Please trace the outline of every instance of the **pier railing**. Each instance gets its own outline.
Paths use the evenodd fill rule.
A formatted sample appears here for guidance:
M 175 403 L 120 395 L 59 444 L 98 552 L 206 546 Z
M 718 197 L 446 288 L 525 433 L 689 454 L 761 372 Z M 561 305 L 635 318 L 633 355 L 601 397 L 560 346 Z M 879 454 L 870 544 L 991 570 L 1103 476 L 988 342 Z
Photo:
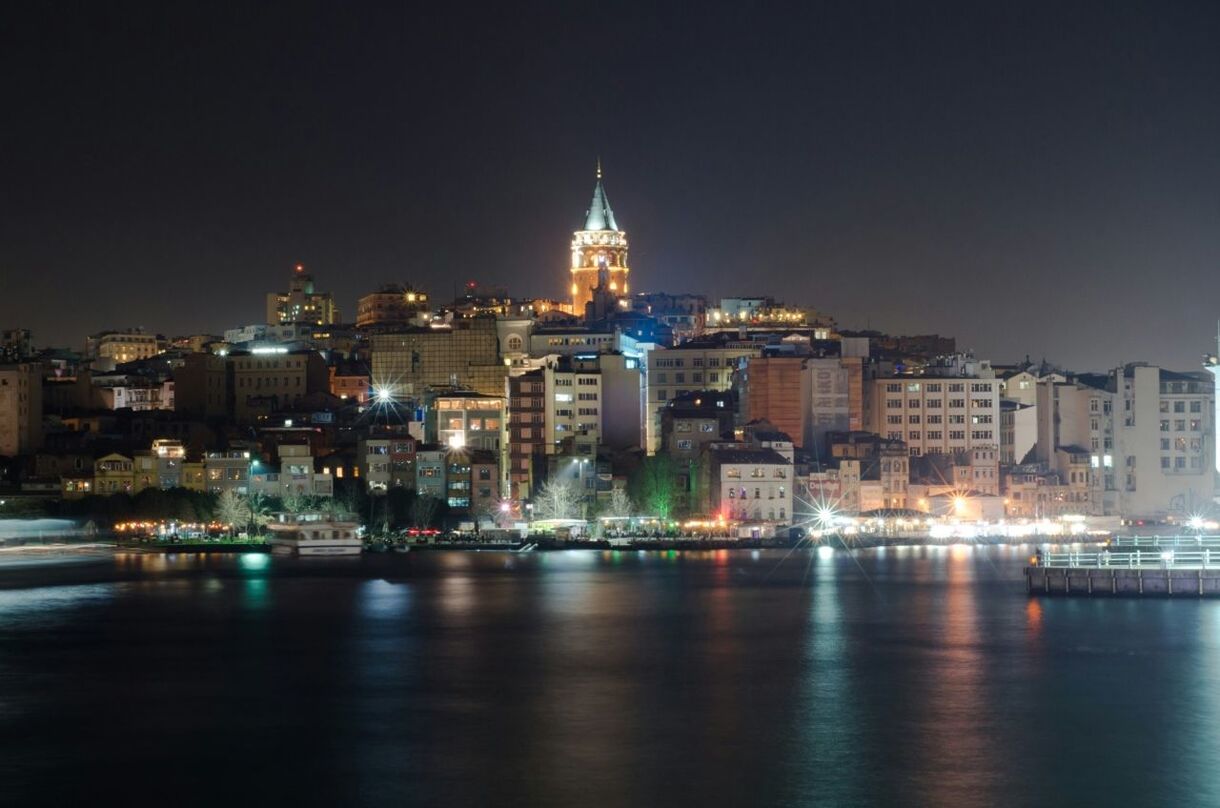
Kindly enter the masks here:
M 1200 548 L 1209 547 L 1215 549 L 1220 549 L 1220 536 L 1214 535 L 1187 534 L 1167 536 L 1114 536 L 1108 543 L 1111 548 L 1127 549 L 1146 548 Z
M 1120 568 L 1201 569 L 1220 568 L 1220 546 L 1214 548 L 1206 547 L 1199 549 L 1165 549 L 1155 548 L 1124 551 L 1109 551 L 1105 550 L 1082 552 L 1044 553 L 1037 559 L 1036 566 L 1051 568 Z

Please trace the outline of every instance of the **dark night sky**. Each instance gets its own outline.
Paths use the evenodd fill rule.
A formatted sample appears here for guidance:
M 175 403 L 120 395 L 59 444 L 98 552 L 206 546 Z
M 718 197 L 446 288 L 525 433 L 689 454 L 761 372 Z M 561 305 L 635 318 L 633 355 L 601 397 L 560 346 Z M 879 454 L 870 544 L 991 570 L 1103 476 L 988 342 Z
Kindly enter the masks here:
M 32 327 L 38 342 L 80 345 L 86 332 L 138 324 L 173 335 L 261 321 L 264 292 L 283 287 L 293 263 L 304 262 L 351 316 L 357 295 L 386 280 L 408 280 L 447 298 L 456 279 L 506 285 L 517 294 L 562 295 L 569 239 L 588 203 L 598 153 L 618 222 L 630 232 L 634 288 L 770 295 L 830 311 L 845 326 L 948 334 L 996 362 L 1041 355 L 1081 370 L 1141 359 L 1192 369 L 1214 342 L 1220 281 L 1220 6 L 1162 3 L 795 4 L 789 8 L 713 3 L 516 5 L 226 4 L 43 4 L 8 15 L 2 39 L 4 121 L 0 128 L 0 325 Z

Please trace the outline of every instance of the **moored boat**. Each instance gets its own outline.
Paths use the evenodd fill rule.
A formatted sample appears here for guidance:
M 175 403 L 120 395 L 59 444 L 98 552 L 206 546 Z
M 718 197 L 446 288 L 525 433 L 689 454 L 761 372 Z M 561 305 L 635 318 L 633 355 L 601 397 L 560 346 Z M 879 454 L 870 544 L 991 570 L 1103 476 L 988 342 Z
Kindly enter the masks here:
M 324 556 L 348 556 L 359 555 L 363 549 L 363 541 L 358 535 L 358 524 L 353 521 L 344 521 L 331 514 L 315 512 L 293 514 L 278 514 L 276 519 L 267 525 L 270 535 L 266 542 L 274 554 L 305 557 Z

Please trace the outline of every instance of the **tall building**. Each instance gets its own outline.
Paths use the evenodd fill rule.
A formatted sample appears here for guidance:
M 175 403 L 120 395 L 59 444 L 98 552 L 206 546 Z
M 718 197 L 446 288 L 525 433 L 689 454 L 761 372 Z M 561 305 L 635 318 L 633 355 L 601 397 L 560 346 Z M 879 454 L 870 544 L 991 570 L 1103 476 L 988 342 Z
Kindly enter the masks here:
M 568 357 L 558 357 L 543 368 L 545 384 L 545 426 L 544 441 L 547 454 L 572 454 L 594 456 L 601 439 L 602 419 L 601 415 L 602 387 L 601 374 L 595 363 L 588 364 L 574 362 Z
M 535 483 L 535 472 L 545 454 L 546 440 L 546 380 L 543 370 L 536 369 L 517 376 L 510 376 L 505 383 L 506 395 L 509 405 L 507 417 L 507 433 L 504 443 L 508 446 L 507 462 L 502 469 L 510 497 L 518 501 L 532 497 Z
M 33 363 L 0 365 L 0 456 L 13 456 L 30 453 L 40 448 L 42 444 L 42 381 L 41 366 Z
M 574 232 L 571 244 L 571 281 L 572 313 L 578 316 L 584 316 L 586 304 L 592 300 L 592 291 L 598 284 L 599 272 L 605 270 L 608 278 L 609 292 L 624 297 L 628 294 L 628 244 L 626 232 L 619 229 L 604 190 L 600 162 L 597 171 L 597 180 L 584 228 Z
M 268 293 L 266 303 L 266 320 L 269 325 L 276 325 L 294 323 L 306 323 L 314 325 L 328 325 L 340 322 L 339 312 L 331 292 L 316 292 L 312 275 L 306 273 L 303 265 L 297 264 L 287 291 Z
M 1001 440 L 999 381 L 989 363 L 961 354 L 942 358 L 924 368 L 924 375 L 881 378 L 873 380 L 869 425 L 872 431 L 891 439 L 905 441 L 911 455 L 953 453 L 975 448 L 994 447 L 998 450 Z
M 808 442 L 807 434 L 811 428 L 812 375 L 807 370 L 807 356 L 764 356 L 747 358 L 745 368 L 741 372 L 742 389 L 741 403 L 743 420 L 766 419 L 778 429 L 792 436 L 798 446 L 805 447 Z
M 500 357 L 495 317 L 482 316 L 469 319 L 455 320 L 450 328 L 436 329 L 409 329 L 397 333 L 375 334 L 370 338 L 372 382 L 375 393 L 397 399 L 420 398 L 431 387 L 464 387 L 486 395 L 502 397 L 507 368 Z

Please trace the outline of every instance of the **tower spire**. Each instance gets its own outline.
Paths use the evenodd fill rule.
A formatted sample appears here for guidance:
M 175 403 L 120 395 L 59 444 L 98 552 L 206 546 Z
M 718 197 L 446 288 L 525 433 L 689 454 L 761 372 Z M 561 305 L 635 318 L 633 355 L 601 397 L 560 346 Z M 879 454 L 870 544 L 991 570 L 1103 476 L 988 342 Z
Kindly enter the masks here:
M 597 176 L 592 201 L 587 212 L 585 231 L 619 230 L 607 198 L 602 181 L 602 174 L 600 158 L 597 159 Z

